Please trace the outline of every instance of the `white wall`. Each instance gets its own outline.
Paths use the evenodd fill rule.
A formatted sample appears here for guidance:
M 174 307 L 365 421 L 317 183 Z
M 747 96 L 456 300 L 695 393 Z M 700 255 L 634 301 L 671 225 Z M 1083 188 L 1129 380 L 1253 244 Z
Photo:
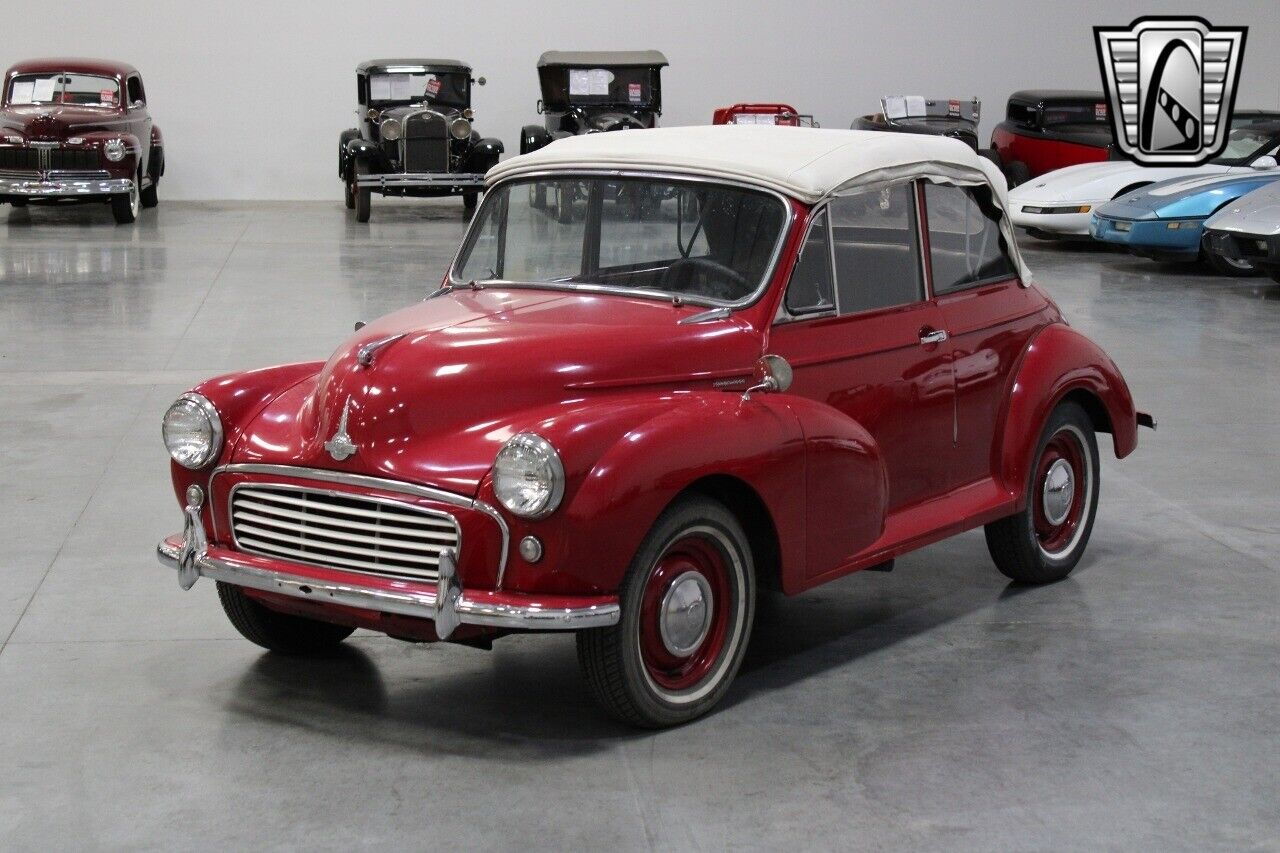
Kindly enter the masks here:
M 1238 105 L 1280 108 L 1280 23 L 1275 0 L 1216 0 L 1212 3 L 991 0 L 957 3 L 936 0 L 713 0 L 699 3 L 670 0 L 535 0 L 532 4 L 491 0 L 316 0 L 304 3 L 239 0 L 112 0 L 89 11 L 82 3 L 43 4 L 37 15 L 25 0 L 0 0 L 3 20 L 22 23 L 0 30 L 0 63 L 41 55 L 105 56 L 130 61 L 143 71 L 153 115 L 166 134 L 168 173 L 161 190 L 163 198 L 338 199 L 341 193 L 335 166 L 337 134 L 353 123 L 355 64 L 376 56 L 441 55 L 469 61 L 490 83 L 475 93 L 476 128 L 518 150 L 518 128 L 537 119 L 535 59 L 545 49 L 661 49 L 672 62 L 664 77 L 665 125 L 708 123 L 714 107 L 745 100 L 790 102 L 828 127 L 846 127 L 855 115 L 873 111 L 882 93 L 982 97 L 985 111 L 984 136 L 1002 111 L 1006 96 L 1016 88 L 1100 88 L 1091 26 L 1127 24 L 1140 14 L 1201 12 L 1216 24 L 1250 26 Z

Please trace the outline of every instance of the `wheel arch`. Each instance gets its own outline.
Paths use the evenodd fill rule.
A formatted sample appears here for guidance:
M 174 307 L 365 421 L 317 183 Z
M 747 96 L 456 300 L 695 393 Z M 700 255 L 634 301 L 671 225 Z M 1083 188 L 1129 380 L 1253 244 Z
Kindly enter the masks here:
M 1154 181 L 1144 180 L 1127 185 L 1115 193 L 1110 200 L 1115 200 L 1126 194 L 1151 185 Z
M 776 525 L 769 507 L 755 488 L 740 478 L 726 474 L 711 474 L 695 480 L 678 493 L 671 503 L 692 495 L 708 497 L 724 505 L 741 523 L 751 549 L 758 584 L 763 588 L 778 591 L 782 590 L 780 541 Z

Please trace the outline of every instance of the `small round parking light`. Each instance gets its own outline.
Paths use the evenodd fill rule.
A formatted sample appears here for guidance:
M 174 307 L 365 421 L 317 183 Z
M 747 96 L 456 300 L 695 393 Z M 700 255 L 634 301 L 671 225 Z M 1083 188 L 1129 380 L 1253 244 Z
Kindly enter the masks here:
M 526 562 L 535 563 L 541 559 L 543 554 L 543 546 L 540 540 L 536 536 L 528 535 L 523 538 L 519 544 L 519 552 L 521 556 Z

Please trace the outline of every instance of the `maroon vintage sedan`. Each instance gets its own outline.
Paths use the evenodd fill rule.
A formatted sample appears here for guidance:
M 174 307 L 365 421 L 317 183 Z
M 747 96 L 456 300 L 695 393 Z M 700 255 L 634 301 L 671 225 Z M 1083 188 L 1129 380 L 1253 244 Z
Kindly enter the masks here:
M 141 208 L 158 204 L 158 183 L 164 172 L 163 139 L 148 113 L 145 89 L 139 72 L 130 65 L 111 61 L 75 58 L 33 59 L 14 65 L 5 73 L 0 111 L 0 200 L 19 208 L 29 203 L 108 202 L 118 223 L 135 222 Z
M 426 300 L 362 327 L 327 360 L 225 375 L 199 385 L 172 404 L 162 426 L 186 530 L 159 543 L 159 554 L 185 587 L 210 576 L 233 625 L 251 641 L 284 654 L 322 654 L 360 626 L 412 641 L 448 640 L 482 646 L 511 631 L 576 631 L 584 676 L 603 707 L 624 721 L 649 727 L 680 723 L 706 712 L 724 695 L 742 660 L 760 587 L 796 593 L 861 569 L 886 568 L 896 556 L 982 525 L 997 568 L 1020 583 L 1063 579 L 1081 559 L 1094 521 L 1100 486 L 1099 432 L 1121 458 L 1135 450 L 1140 415 L 1117 366 L 1032 283 L 1016 249 L 1001 173 L 962 142 L 934 136 L 721 125 L 570 137 L 498 165 L 487 176 L 485 198 L 441 287 Z M 535 201 L 549 195 L 576 201 L 553 212 Z

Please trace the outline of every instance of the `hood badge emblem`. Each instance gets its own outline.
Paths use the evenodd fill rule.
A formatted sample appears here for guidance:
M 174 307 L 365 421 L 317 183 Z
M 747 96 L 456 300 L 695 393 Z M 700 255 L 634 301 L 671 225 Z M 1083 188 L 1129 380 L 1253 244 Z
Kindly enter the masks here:
M 356 361 L 362 368 L 371 366 L 378 352 L 383 348 L 405 337 L 408 333 L 399 333 L 366 343 L 357 350 Z
M 332 438 L 324 443 L 324 448 L 335 461 L 342 461 L 354 455 L 357 451 L 357 446 L 351 439 L 347 432 L 348 422 L 352 399 L 348 396 L 342 412 L 337 431 Z

